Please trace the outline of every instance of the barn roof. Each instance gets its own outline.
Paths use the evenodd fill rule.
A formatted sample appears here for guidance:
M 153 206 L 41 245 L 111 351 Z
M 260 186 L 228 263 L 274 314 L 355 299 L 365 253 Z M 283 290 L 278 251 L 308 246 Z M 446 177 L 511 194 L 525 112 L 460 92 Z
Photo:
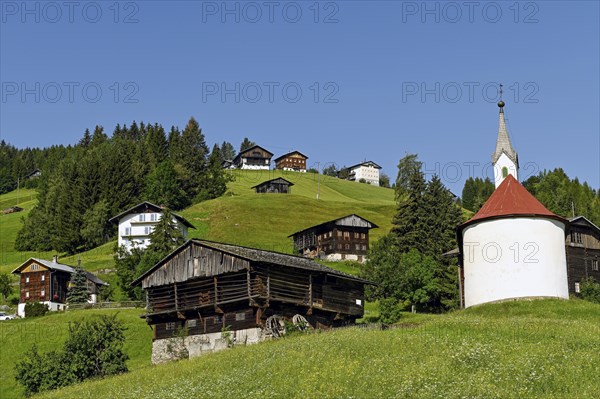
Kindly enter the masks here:
M 148 201 L 144 201 L 124 211 L 110 219 L 109 220 L 110 223 L 118 222 L 122 217 L 132 213 L 137 213 L 140 211 L 149 209 L 158 212 L 163 212 L 164 209 L 162 207 L 152 203 Z M 176 213 L 172 212 L 170 213 L 180 222 L 186 226 L 190 228 L 195 228 L 190 222 L 183 217 Z
M 308 156 L 298 151 L 292 151 L 285 154 L 278 157 L 279 158 L 274 159 L 274 162 L 278 162 L 278 161 L 287 157 L 293 154 L 297 154 L 305 158 L 306 159 L 308 159 Z
M 459 226 L 459 230 L 473 223 L 484 220 L 497 218 L 537 216 L 552 218 L 560 220 L 566 224 L 566 220 L 548 210 L 530 193 L 513 176 L 509 174 L 492 194 L 482 207 L 471 219 Z
M 329 268 L 309 259 L 303 257 L 265 250 L 204 240 L 191 239 L 176 249 L 130 284 L 133 286 L 140 284 L 144 279 L 162 266 L 167 261 L 175 255 L 193 243 L 241 258 L 249 261 L 269 264 L 277 266 L 289 267 L 325 273 L 351 280 L 362 282 L 368 284 L 373 284 L 369 281 L 358 278 L 349 274 Z
M 577 225 L 581 226 L 582 225 L 586 225 L 594 230 L 598 233 L 600 233 L 600 228 L 584 216 L 578 216 L 576 217 L 570 218 L 569 221 L 572 225 Z
M 260 183 L 252 187 L 251 188 L 251 189 L 255 188 L 271 183 L 287 184 L 288 186 L 292 186 L 295 184 L 283 178 L 276 178 L 274 179 L 268 180 Z
M 374 228 L 380 227 L 374 223 L 355 214 L 351 214 L 332 220 L 316 225 L 307 228 L 293 233 L 287 237 L 290 237 L 308 230 L 310 230 L 326 225 L 333 223 L 337 225 L 348 225 L 344 223 L 355 218 L 356 218 L 365 223 L 369 229 Z
M 72 274 L 75 272 L 75 267 L 68 265 L 59 263 L 54 261 L 50 261 L 42 259 L 32 257 L 23 263 L 18 267 L 12 271 L 12 274 L 20 274 L 22 269 L 28 266 L 30 263 L 35 262 L 40 264 L 52 270 L 63 271 Z M 110 285 L 95 275 L 89 272 L 84 270 L 88 279 L 93 282 L 100 285 Z
M 271 155 L 270 156 L 271 158 L 274 154 L 267 150 L 265 148 L 258 145 L 255 145 L 239 153 L 234 159 L 234 161 L 239 158 L 243 157 L 246 154 L 253 151 L 253 150 L 258 148 L 267 153 Z

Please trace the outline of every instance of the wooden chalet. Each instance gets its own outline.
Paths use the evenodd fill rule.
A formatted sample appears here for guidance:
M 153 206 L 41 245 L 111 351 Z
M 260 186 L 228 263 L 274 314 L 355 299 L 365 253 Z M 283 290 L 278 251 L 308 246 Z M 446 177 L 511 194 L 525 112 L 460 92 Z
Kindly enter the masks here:
M 255 189 L 256 193 L 281 193 L 286 194 L 291 193 L 291 188 L 294 184 L 286 179 L 279 178 L 268 180 L 250 188 Z
M 307 156 L 298 151 L 294 151 L 283 155 L 279 157 L 274 160 L 275 164 L 275 169 L 290 171 L 302 172 L 306 172 L 306 162 L 308 158 Z
M 568 278 L 569 294 L 580 293 L 580 284 L 583 279 L 591 277 L 600 283 L 600 228 L 583 216 L 579 216 L 569 220 L 570 226 L 566 239 L 567 274 Z
M 154 328 L 154 341 L 172 337 L 179 331 L 186 328 L 188 336 L 218 333 L 228 328 L 233 331 L 262 328 L 269 317 L 275 314 L 287 320 L 298 314 L 304 316 L 310 325 L 316 328 L 326 328 L 352 323 L 364 313 L 364 285 L 369 282 L 323 266 L 313 261 L 297 256 L 227 244 L 193 239 L 182 245 L 133 282 L 132 285 L 141 285 L 147 296 L 147 323 Z
M 340 218 L 316 225 L 294 233 L 289 236 L 293 238 L 295 251 L 304 256 L 312 258 L 318 257 L 330 260 L 355 260 L 360 262 L 364 262 L 369 249 L 369 230 L 379 226 L 355 214 L 351 214 Z
M 68 287 L 71 277 L 75 270 L 73 266 L 58 263 L 57 256 L 51 261 L 34 258 L 30 258 L 14 270 L 11 273 L 20 275 L 20 295 L 18 309 L 18 314 L 24 317 L 24 307 L 27 302 L 39 302 L 47 304 L 50 310 L 64 310 L 67 295 Z M 100 279 L 90 272 L 86 272 L 88 292 L 90 297 L 88 302 L 95 303 L 100 292 L 100 287 L 108 284 Z
M 234 167 L 240 169 L 269 170 L 271 161 L 273 154 L 264 148 L 257 145 L 254 146 L 246 150 L 241 152 L 234 158 L 233 163 Z

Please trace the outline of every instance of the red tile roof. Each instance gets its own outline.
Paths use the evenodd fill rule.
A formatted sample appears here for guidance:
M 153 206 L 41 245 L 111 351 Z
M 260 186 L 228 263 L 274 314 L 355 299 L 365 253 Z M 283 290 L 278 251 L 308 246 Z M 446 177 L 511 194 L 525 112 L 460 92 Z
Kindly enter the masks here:
M 474 221 L 505 216 L 545 216 L 558 219 L 562 219 L 547 209 L 511 175 L 508 175 L 500 185 L 493 193 L 479 211 L 468 221 L 464 224 L 470 224 Z

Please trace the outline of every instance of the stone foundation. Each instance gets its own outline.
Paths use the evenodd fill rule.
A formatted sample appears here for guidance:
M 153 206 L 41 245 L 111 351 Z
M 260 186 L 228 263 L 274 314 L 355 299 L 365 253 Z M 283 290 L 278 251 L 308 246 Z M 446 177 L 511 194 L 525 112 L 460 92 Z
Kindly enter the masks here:
M 216 352 L 227 348 L 234 345 L 247 345 L 257 343 L 264 340 L 265 336 L 261 328 L 251 328 L 242 330 L 232 331 L 225 333 L 219 332 L 215 333 L 160 339 L 154 340 L 152 347 L 152 364 L 157 364 L 182 359 L 193 358 L 208 353 Z

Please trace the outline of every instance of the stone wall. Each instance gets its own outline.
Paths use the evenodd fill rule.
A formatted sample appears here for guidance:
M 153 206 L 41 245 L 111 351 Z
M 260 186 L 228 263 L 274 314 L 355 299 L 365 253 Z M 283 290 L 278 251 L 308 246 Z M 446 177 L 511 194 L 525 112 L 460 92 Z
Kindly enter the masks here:
M 157 364 L 182 359 L 193 358 L 208 353 L 216 352 L 227 348 L 234 345 L 246 345 L 260 342 L 265 339 L 265 334 L 261 328 L 252 328 L 241 330 L 179 337 L 160 339 L 153 341 L 152 350 L 152 363 Z

